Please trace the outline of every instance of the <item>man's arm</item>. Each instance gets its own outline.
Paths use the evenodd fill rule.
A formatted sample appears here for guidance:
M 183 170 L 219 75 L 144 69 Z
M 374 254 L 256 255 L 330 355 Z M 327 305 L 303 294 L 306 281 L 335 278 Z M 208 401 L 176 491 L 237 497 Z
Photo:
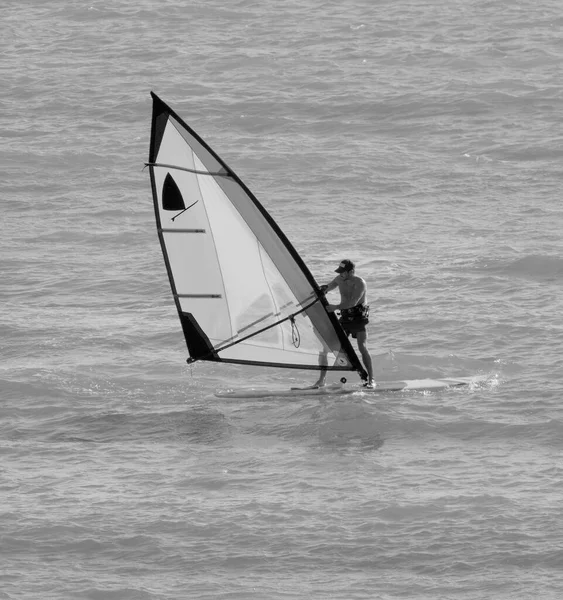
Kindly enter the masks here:
M 320 287 L 322 292 L 325 294 L 329 292 L 338 287 L 338 285 L 337 281 L 338 277 L 337 277 L 329 283 L 325 285 L 321 285 Z

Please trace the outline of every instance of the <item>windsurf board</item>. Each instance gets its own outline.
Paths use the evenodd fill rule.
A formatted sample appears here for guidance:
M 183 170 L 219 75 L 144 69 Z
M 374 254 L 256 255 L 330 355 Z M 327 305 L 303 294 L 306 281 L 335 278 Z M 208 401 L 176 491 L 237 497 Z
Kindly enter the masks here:
M 374 389 L 368 389 L 364 387 L 347 384 L 333 384 L 320 387 L 288 388 L 278 387 L 258 387 L 236 388 L 216 391 L 215 396 L 222 398 L 257 398 L 280 397 L 327 396 L 333 395 L 338 396 L 352 394 L 373 394 L 402 391 L 434 391 L 449 388 L 467 386 L 485 381 L 485 376 L 432 379 L 425 379 L 394 381 L 379 381 Z

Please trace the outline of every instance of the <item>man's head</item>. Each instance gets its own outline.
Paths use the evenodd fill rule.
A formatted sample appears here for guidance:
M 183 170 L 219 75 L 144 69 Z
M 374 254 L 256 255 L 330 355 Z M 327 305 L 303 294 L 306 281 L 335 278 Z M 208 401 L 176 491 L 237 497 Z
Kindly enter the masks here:
M 349 273 L 355 270 L 355 266 L 354 262 L 348 259 L 343 259 L 337 269 L 336 268 L 335 272 L 341 274 L 345 273 Z

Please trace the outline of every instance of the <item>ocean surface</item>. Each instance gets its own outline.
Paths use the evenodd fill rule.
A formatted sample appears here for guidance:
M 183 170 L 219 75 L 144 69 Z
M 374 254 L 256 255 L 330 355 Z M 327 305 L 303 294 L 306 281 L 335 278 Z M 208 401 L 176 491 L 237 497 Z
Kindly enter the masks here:
M 170 600 L 557 599 L 563 591 L 563 365 L 561 337 L 563 332 L 563 122 L 563 11 L 556 0 L 284 0 L 87 0 L 3 0 L 0 37 L 2 88 L 0 103 L 2 234 L 0 238 L 0 600 Z M 223 157 L 271 213 L 321 284 L 328 282 L 341 258 L 354 259 L 368 284 L 371 309 L 369 344 L 378 380 L 484 375 L 485 383 L 438 393 L 382 393 L 371 406 L 357 397 L 237 400 L 215 398 L 216 389 L 249 385 L 300 385 L 312 382 L 315 373 L 185 362 L 187 355 L 156 233 L 147 171 L 152 89 Z

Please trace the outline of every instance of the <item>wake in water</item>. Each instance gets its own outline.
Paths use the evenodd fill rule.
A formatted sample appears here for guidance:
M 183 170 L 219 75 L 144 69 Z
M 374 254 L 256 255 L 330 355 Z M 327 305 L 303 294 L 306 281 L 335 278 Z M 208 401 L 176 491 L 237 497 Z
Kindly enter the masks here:
M 463 358 L 452 355 L 444 356 L 417 355 L 399 352 L 390 351 L 373 357 L 376 368 L 377 380 L 392 380 L 415 379 L 457 377 L 469 377 L 477 375 L 491 375 L 498 374 L 501 365 L 496 359 L 473 359 Z

